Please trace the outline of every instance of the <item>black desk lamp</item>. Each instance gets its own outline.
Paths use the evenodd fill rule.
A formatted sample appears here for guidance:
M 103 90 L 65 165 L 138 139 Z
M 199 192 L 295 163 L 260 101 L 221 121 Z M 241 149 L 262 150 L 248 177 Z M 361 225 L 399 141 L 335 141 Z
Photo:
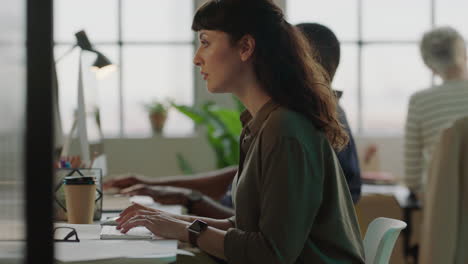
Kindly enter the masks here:
M 111 72 L 115 70 L 116 66 L 103 54 L 95 49 L 89 40 L 84 30 L 74 33 L 77 41 L 75 45 L 63 55 L 57 59 L 56 63 L 57 63 L 71 52 L 77 47 L 81 47 L 81 50 L 87 51 L 95 53 L 98 56 L 92 66 L 93 69 L 96 73 L 98 78 L 101 79 Z
M 91 162 L 90 151 L 87 131 L 85 103 L 82 73 L 82 64 L 81 57 L 83 51 L 93 52 L 98 56 L 92 66 L 94 71 L 95 71 L 98 79 L 102 78 L 109 73 L 115 70 L 115 65 L 113 65 L 109 59 L 100 52 L 95 49 L 89 40 L 84 30 L 74 33 L 77 41 L 75 45 L 63 55 L 57 59 L 56 64 L 63 58 L 66 56 L 77 47 L 81 49 L 79 62 L 78 85 L 78 106 L 77 113 L 70 132 L 64 141 L 61 156 L 68 156 L 71 140 L 75 129 L 78 130 L 82 159 L 85 164 L 90 164 Z

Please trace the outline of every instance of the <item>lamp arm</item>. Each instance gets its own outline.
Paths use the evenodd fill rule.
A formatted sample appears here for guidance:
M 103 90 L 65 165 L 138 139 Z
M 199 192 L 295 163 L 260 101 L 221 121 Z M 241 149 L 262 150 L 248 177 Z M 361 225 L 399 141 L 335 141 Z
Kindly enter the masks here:
M 56 64 L 58 63 L 65 57 L 69 54 L 77 47 L 79 46 L 76 44 L 73 46 L 67 51 L 58 58 L 55 62 Z

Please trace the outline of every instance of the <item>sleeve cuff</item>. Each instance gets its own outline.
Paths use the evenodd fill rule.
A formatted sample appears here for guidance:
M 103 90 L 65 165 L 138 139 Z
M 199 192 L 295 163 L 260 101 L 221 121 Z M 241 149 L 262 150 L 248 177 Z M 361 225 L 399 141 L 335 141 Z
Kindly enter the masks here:
M 234 228 L 229 228 L 224 238 L 224 254 L 227 259 L 229 263 L 243 263 L 243 260 L 245 260 L 245 248 L 246 250 L 244 239 L 244 232 L 238 229 Z
M 231 223 L 232 227 L 236 227 L 236 220 L 235 216 L 233 216 L 227 219 L 230 223 Z

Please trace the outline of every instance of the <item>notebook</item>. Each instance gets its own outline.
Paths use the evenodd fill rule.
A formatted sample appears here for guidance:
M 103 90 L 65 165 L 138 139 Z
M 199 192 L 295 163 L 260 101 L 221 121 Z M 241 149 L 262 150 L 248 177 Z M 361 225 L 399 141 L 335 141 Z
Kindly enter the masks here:
M 116 229 L 116 226 L 102 226 L 100 235 L 100 239 L 105 240 L 110 240 L 114 239 L 121 240 L 143 240 L 162 239 L 164 239 L 158 236 L 157 236 L 152 233 L 145 227 L 136 227 L 131 229 L 125 234 L 121 233 L 121 231 Z

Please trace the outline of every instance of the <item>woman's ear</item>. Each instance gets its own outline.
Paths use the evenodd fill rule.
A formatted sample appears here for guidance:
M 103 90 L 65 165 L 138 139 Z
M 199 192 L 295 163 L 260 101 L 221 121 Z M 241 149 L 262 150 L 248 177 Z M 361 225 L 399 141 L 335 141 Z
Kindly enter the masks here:
M 244 62 L 251 58 L 254 52 L 255 48 L 255 40 L 251 35 L 247 34 L 240 39 L 238 43 L 239 47 L 239 51 L 240 59 Z

